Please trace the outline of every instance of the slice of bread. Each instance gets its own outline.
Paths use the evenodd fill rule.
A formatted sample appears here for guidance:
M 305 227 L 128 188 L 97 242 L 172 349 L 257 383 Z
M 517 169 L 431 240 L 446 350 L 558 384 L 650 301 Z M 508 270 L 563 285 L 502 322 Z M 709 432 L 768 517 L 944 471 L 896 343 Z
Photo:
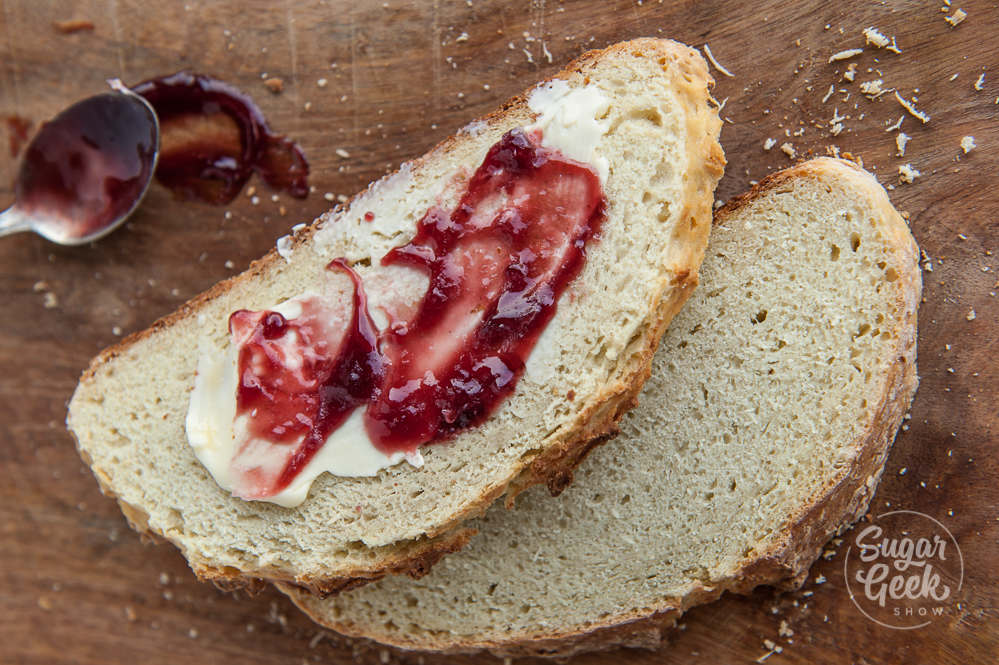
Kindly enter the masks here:
M 556 494 L 570 482 L 573 469 L 593 446 L 609 437 L 647 378 L 654 350 L 667 324 L 694 288 L 710 228 L 713 191 L 725 163 L 717 140 L 721 122 L 709 99 L 710 76 L 697 51 L 668 40 L 640 39 L 585 54 L 555 76 L 571 90 L 594 85 L 609 102 L 595 154 L 606 161 L 606 216 L 597 239 L 587 244 L 585 265 L 561 298 L 557 312 L 534 349 L 516 389 L 483 425 L 464 431 L 446 444 L 424 446 L 422 469 L 400 463 L 370 477 L 317 477 L 305 502 L 294 508 L 237 499 L 219 487 L 195 456 L 185 437 L 185 421 L 199 353 L 228 345 L 227 319 L 235 309 L 265 309 L 310 289 L 332 259 L 345 256 L 365 282 L 369 297 L 408 285 L 376 280 L 380 257 L 414 237 L 418 221 L 432 205 L 452 208 L 462 187 L 489 149 L 508 130 L 537 121 L 527 92 L 367 189 L 345 207 L 327 214 L 236 277 L 216 286 L 157 323 L 100 354 L 84 373 L 69 407 L 68 426 L 106 494 L 116 497 L 133 527 L 176 543 L 198 575 L 227 587 L 258 583 L 263 578 L 293 582 L 318 593 L 336 592 L 390 573 L 423 574 L 444 554 L 461 548 L 473 533 L 461 523 L 482 513 L 498 497 L 543 482 Z
M 561 655 L 618 645 L 654 646 L 682 612 L 728 591 L 744 593 L 761 584 L 799 585 L 826 541 L 865 512 L 879 480 L 891 442 L 916 389 L 916 316 L 921 290 L 916 244 L 876 179 L 850 163 L 822 157 L 778 173 L 717 212 L 699 289 L 667 330 L 638 406 L 624 417 L 619 438 L 592 454 L 577 471 L 576 483 L 555 501 L 533 490 L 519 498 L 515 510 L 492 510 L 473 524 L 481 532 L 469 546 L 417 581 L 390 579 L 323 601 L 284 587 L 297 604 L 319 622 L 338 631 L 409 649 L 456 651 L 488 649 L 501 654 Z

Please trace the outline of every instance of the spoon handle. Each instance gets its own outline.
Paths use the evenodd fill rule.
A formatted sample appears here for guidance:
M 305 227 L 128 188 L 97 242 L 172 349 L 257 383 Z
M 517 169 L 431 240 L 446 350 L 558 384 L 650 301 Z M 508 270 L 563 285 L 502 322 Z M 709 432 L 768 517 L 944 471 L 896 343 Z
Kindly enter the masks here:
M 0 237 L 16 233 L 33 230 L 31 218 L 23 213 L 15 206 L 11 207 L 0 213 Z

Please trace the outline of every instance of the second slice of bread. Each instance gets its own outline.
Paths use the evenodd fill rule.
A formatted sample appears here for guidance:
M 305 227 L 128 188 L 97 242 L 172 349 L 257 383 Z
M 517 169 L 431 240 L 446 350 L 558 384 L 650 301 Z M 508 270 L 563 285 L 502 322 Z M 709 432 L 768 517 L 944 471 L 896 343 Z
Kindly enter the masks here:
M 195 457 L 185 438 L 184 423 L 199 353 L 226 345 L 228 314 L 237 309 L 264 309 L 310 289 L 331 259 L 344 256 L 364 279 L 387 251 L 412 239 L 419 218 L 433 205 L 454 205 L 454 183 L 467 177 L 504 132 L 536 120 L 525 96 L 518 97 L 356 197 L 347 207 L 324 216 L 282 249 L 290 263 L 273 252 L 236 278 L 220 284 L 147 330 L 102 353 L 84 374 L 70 404 L 68 424 L 104 491 L 117 499 L 133 526 L 176 543 L 199 576 L 230 586 L 265 578 L 289 581 L 317 592 L 335 592 L 395 571 L 420 576 L 443 554 L 463 547 L 472 533 L 460 525 L 506 492 L 545 482 L 554 494 L 566 486 L 582 456 L 611 433 L 648 375 L 652 354 L 668 322 L 694 288 L 710 225 L 713 190 L 725 164 L 717 139 L 721 124 L 709 101 L 710 76 L 699 54 L 669 40 L 643 39 L 586 54 L 555 76 L 574 88 L 595 85 L 610 102 L 597 150 L 610 164 L 604 188 L 607 214 L 598 239 L 588 246 L 585 267 L 565 293 L 516 390 L 485 423 L 444 444 L 424 447 L 422 469 L 397 464 L 369 478 L 318 477 L 304 503 L 293 509 L 237 499 L 220 489 Z
M 698 291 L 668 330 L 637 408 L 625 415 L 619 439 L 592 454 L 579 469 L 577 481 L 556 501 L 532 491 L 521 497 L 515 510 L 492 510 L 474 524 L 481 532 L 466 550 L 448 558 L 420 581 L 390 579 L 323 601 L 284 587 L 298 605 L 319 622 L 338 631 L 412 649 L 458 651 L 489 649 L 502 654 L 564 655 L 617 645 L 657 646 L 663 629 L 690 607 L 717 598 L 723 591 L 746 592 L 761 584 L 799 584 L 829 537 L 864 513 L 878 483 L 889 448 L 916 389 L 916 315 L 922 289 L 915 242 L 875 178 L 850 163 L 821 158 L 778 173 L 718 212 Z

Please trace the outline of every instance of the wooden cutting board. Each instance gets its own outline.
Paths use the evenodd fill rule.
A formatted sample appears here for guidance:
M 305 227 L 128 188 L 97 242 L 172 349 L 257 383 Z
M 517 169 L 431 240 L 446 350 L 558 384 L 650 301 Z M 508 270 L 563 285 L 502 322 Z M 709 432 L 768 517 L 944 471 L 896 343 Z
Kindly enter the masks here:
M 816 564 L 803 590 L 782 594 L 763 588 L 747 598 L 728 597 L 690 612 L 658 652 L 617 652 L 580 657 L 579 663 L 741 662 L 798 663 L 994 662 L 999 649 L 999 507 L 999 466 L 997 462 L 999 209 L 996 174 L 999 169 L 999 12 L 992 3 L 969 1 L 966 21 L 952 28 L 940 3 L 780 2 L 763 3 L 619 1 L 537 2 L 181 2 L 0 0 L 0 118 L 23 117 L 37 125 L 73 101 L 102 90 L 108 76 L 131 82 L 189 67 L 234 83 L 259 101 L 275 129 L 300 141 L 310 159 L 315 192 L 304 201 L 277 196 L 260 183 L 226 208 L 178 202 L 157 185 L 127 227 L 90 247 L 63 249 L 30 234 L 0 239 L 0 476 L 0 663 L 204 663 L 493 662 L 489 656 L 418 657 L 336 637 L 308 622 L 279 593 L 227 594 L 197 582 L 172 546 L 142 544 L 111 501 L 102 497 L 64 428 L 65 406 L 81 370 L 99 349 L 145 326 L 213 283 L 246 267 L 294 223 L 310 220 L 330 206 L 326 196 L 350 195 L 586 49 L 637 36 L 669 36 L 696 46 L 707 44 L 733 77 L 716 73 L 728 167 L 717 196 L 724 201 L 792 160 L 778 147 L 786 141 L 800 158 L 836 147 L 861 158 L 886 186 L 928 257 L 919 336 L 921 386 L 906 430 L 899 434 L 872 511 L 903 508 L 932 516 L 950 529 L 962 549 L 966 572 L 957 608 L 925 629 L 902 631 L 883 628 L 856 611 L 844 587 L 843 548 Z M 905 112 L 890 92 L 874 101 L 860 95 L 859 83 L 877 78 L 911 98 L 933 119 L 925 125 Z M 871 25 L 896 38 L 901 54 L 870 48 L 853 60 L 828 63 L 834 52 L 865 45 L 860 31 Z M 10 204 L 16 161 L 7 150 L 10 123 L 0 125 L 0 204 Z M 911 139 L 904 158 L 896 157 L 895 134 L 884 129 L 900 117 Z M 52 23 L 73 19 L 91 21 L 93 28 L 65 34 Z M 909 162 L 923 174 L 912 184 L 899 185 L 898 166 Z M 964 156 L 958 143 L 972 135 L 979 147 Z M 273 95 L 262 82 L 281 77 L 284 91 Z M 858 65 L 855 83 L 840 78 L 850 61 Z M 833 113 L 845 116 L 838 136 L 831 135 Z

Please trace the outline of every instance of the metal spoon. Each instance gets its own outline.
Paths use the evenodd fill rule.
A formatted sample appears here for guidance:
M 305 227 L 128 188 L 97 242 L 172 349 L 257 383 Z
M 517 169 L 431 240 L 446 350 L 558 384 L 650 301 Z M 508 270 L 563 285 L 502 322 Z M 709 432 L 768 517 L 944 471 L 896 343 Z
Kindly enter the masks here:
M 43 125 L 28 147 L 20 167 L 15 187 L 15 204 L 0 214 L 0 236 L 31 230 L 53 242 L 65 245 L 80 245 L 104 236 L 125 221 L 142 199 L 153 176 L 159 152 L 159 124 L 155 112 L 145 99 L 127 89 L 117 79 L 110 82 L 113 90 L 82 100 Z

